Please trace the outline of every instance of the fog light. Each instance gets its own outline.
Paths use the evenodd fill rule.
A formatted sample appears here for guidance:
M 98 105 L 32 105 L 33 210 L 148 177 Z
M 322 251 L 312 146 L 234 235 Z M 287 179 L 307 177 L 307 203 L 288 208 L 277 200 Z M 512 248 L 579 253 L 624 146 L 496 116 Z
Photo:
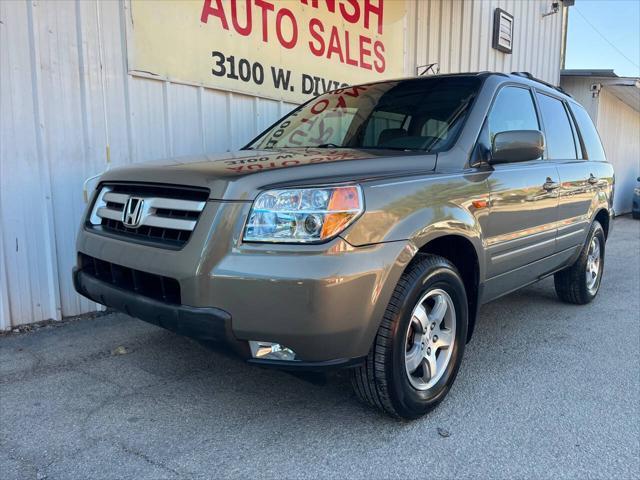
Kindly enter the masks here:
M 295 361 L 296 357 L 295 352 L 288 348 L 277 343 L 266 342 L 262 341 L 249 341 L 252 357 L 259 359 L 279 360 L 288 361 Z

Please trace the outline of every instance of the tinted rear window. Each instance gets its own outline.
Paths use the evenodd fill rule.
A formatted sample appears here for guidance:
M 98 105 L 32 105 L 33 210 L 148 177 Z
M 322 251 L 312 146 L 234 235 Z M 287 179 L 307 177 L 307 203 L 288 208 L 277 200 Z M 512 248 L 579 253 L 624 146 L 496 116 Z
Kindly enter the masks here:
M 605 153 L 601 144 L 598 133 L 590 117 L 586 111 L 582 106 L 575 104 L 571 104 L 571 108 L 578 126 L 584 147 L 586 151 L 584 156 L 591 160 L 600 161 L 606 161 Z

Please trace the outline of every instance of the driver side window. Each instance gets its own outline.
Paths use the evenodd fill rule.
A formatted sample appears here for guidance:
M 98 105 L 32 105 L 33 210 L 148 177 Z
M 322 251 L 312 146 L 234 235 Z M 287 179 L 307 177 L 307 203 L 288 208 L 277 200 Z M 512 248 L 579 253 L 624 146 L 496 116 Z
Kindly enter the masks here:
M 505 87 L 499 91 L 487 120 L 488 140 L 487 148 L 491 146 L 495 134 L 506 131 L 519 130 L 540 130 L 538 119 L 532 97 L 531 93 L 527 88 L 513 87 Z

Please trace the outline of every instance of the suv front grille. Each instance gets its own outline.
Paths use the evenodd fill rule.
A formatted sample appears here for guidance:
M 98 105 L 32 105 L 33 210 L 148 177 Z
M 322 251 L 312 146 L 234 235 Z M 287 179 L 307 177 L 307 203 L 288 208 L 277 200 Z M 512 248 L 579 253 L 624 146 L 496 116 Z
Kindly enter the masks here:
M 79 260 L 81 270 L 87 274 L 124 290 L 135 292 L 146 297 L 172 304 L 181 304 L 181 300 L 180 287 L 178 281 L 174 279 L 137 270 L 126 267 L 102 260 L 80 253 Z
M 148 242 L 169 248 L 180 248 L 186 244 L 190 238 L 208 198 L 209 193 L 207 189 L 186 187 L 137 184 L 105 184 L 101 188 L 93 207 L 88 223 L 91 228 L 109 234 L 127 237 L 134 241 Z M 127 217 L 127 213 L 137 213 L 133 207 L 130 212 L 125 212 L 130 199 L 140 203 L 139 214 Z M 137 221 L 131 223 L 132 218 Z

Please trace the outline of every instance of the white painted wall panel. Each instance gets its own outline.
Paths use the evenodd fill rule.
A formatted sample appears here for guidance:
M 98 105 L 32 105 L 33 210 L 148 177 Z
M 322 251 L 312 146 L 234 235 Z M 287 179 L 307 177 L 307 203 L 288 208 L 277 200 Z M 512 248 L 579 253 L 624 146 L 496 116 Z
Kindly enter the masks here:
M 3 23 L 0 29 L 0 87 L 0 207 L 0 232 L 3 236 L 4 256 L 11 321 L 23 323 L 44 318 L 60 318 L 56 249 L 52 227 L 53 223 L 49 168 L 47 159 L 44 131 L 48 122 L 43 116 L 42 104 L 50 97 L 44 90 L 40 73 L 40 32 L 36 32 L 33 6 L 23 2 L 0 2 L 0 17 Z
M 556 85 L 559 81 L 563 10 L 543 18 L 542 14 L 550 10 L 551 2 L 539 0 L 412 0 L 408 6 L 410 20 L 406 23 L 409 38 L 407 42 L 408 65 L 439 64 L 441 73 L 452 73 L 487 70 L 509 73 L 513 71 L 526 71 L 543 80 Z M 514 45 L 512 54 L 505 54 L 492 48 L 493 14 L 495 8 L 501 8 L 514 16 Z M 415 69 L 407 72 L 414 73 Z
M 9 298 L 6 270 L 5 266 L 6 262 L 4 258 L 4 252 L 3 235 L 0 234 L 0 330 L 7 330 L 11 325 L 10 319 Z M 0 217 L 0 225 L 2 225 L 2 221 Z
M 74 172 L 82 172 L 85 164 L 82 114 L 85 107 L 82 95 L 78 95 L 80 88 L 80 65 L 81 57 L 78 53 L 76 29 L 77 19 L 74 4 L 70 3 L 70 9 L 60 9 L 52 2 L 40 2 L 33 5 L 35 37 L 39 43 L 35 46 L 39 53 L 41 69 L 36 73 L 41 88 L 44 150 L 42 162 L 50 167 L 49 179 L 51 187 L 52 209 L 55 238 L 55 250 L 58 267 L 55 273 L 60 287 L 60 299 L 63 312 L 89 308 L 91 303 L 79 299 L 69 284 L 68 277 L 75 258 L 74 250 L 75 232 L 70 228 L 59 228 L 69 226 L 69 219 L 79 219 L 83 210 L 82 193 L 82 178 Z
M 142 162 L 169 156 L 172 150 L 168 115 L 168 108 L 165 101 L 167 85 L 163 82 L 146 80 L 136 78 L 129 81 L 130 102 L 132 130 L 132 135 L 135 139 L 133 143 L 132 161 Z M 113 156 L 114 160 L 118 160 L 117 156 Z
M 598 113 L 598 97 L 594 97 L 590 89 L 590 85 L 597 83 L 594 79 L 588 78 L 566 76 L 562 78 L 561 87 L 572 96 L 574 100 L 582 105 L 589 114 L 594 123 L 597 127 Z
M 617 213 L 630 213 L 632 206 L 632 198 L 633 190 L 637 183 L 637 179 L 640 174 L 640 113 L 623 102 L 607 90 L 606 85 L 601 91 L 599 97 L 598 118 L 597 125 L 608 160 L 614 166 L 616 178 L 616 186 L 614 200 L 614 208 Z
M 75 262 L 74 237 L 83 212 L 82 187 L 83 179 L 112 167 L 173 156 L 226 151 L 239 147 L 296 105 L 288 103 L 127 75 L 124 3 L 116 1 L 77 0 L 0 0 L 0 197 L 0 328 L 95 310 L 97 306 L 74 293 L 69 272 Z M 406 74 L 415 74 L 415 66 L 438 61 L 442 73 L 494 69 L 502 71 L 527 70 L 555 84 L 559 77 L 561 14 L 542 19 L 541 14 L 550 4 L 543 0 L 410 0 L 407 5 L 405 51 L 391 54 L 405 56 Z M 493 10 L 497 5 L 515 15 L 515 50 L 511 56 L 491 49 Z

